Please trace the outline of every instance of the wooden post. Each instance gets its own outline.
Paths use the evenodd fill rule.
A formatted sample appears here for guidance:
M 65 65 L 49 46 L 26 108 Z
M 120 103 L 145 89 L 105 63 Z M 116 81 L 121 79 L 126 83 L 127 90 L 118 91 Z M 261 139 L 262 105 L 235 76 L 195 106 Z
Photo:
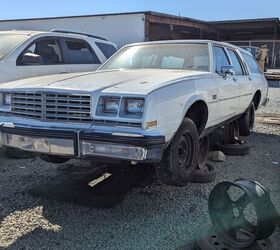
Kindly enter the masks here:
M 273 42 L 272 57 L 271 68 L 275 68 L 275 62 L 274 58 L 275 54 L 275 50 L 276 36 L 277 29 L 276 25 L 276 21 L 275 23 L 274 34 Z

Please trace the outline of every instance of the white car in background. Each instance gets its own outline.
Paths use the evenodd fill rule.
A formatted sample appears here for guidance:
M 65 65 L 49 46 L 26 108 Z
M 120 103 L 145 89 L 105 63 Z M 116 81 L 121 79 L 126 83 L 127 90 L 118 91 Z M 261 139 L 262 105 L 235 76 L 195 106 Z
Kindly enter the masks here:
M 59 30 L 53 30 L 49 32 L 31 31 L 4 31 L 0 32 L 0 83 L 8 82 L 14 80 L 39 76 L 67 73 L 94 71 L 104 62 L 117 51 L 116 45 L 99 36 L 71 31 Z

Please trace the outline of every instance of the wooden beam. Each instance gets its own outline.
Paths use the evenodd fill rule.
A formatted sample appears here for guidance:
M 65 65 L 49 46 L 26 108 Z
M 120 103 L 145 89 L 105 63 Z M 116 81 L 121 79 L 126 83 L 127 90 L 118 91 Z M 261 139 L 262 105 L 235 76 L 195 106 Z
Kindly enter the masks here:
M 151 23 L 165 24 L 182 26 L 186 27 L 190 27 L 203 30 L 214 33 L 219 34 L 221 34 L 221 32 L 217 29 L 213 27 L 210 25 L 205 24 L 193 21 L 185 20 L 180 18 L 176 19 L 175 18 L 165 17 L 153 15 L 146 14 L 146 20 Z

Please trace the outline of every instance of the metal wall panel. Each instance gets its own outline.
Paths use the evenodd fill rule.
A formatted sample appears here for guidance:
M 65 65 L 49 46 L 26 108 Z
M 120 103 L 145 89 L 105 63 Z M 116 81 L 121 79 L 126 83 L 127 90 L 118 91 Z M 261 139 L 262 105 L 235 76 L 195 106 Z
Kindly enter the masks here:
M 145 13 L 141 14 L 133 14 L 115 15 L 93 16 L 77 17 L 61 18 L 28 20 L 22 20 L 0 21 L 0 30 L 10 30 L 14 29 L 29 30 L 37 30 L 48 31 L 52 29 L 64 29 L 92 33 L 103 36 L 109 40 L 117 44 L 119 48 L 126 44 L 130 43 L 139 42 L 143 42 L 145 38 Z

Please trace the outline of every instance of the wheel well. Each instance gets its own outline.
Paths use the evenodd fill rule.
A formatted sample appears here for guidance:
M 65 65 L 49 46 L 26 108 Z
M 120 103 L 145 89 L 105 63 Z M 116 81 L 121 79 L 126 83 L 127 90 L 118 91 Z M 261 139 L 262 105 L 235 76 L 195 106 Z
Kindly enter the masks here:
M 255 106 L 256 111 L 257 110 L 260 104 L 261 98 L 261 92 L 259 89 L 255 94 L 253 98 L 253 102 Z
M 191 105 L 191 106 L 188 110 L 185 116 L 186 117 L 190 118 L 195 124 L 197 128 L 199 135 L 203 134 L 201 133 L 203 132 L 208 120 L 208 108 L 205 102 L 203 101 L 196 101 L 195 103 Z

